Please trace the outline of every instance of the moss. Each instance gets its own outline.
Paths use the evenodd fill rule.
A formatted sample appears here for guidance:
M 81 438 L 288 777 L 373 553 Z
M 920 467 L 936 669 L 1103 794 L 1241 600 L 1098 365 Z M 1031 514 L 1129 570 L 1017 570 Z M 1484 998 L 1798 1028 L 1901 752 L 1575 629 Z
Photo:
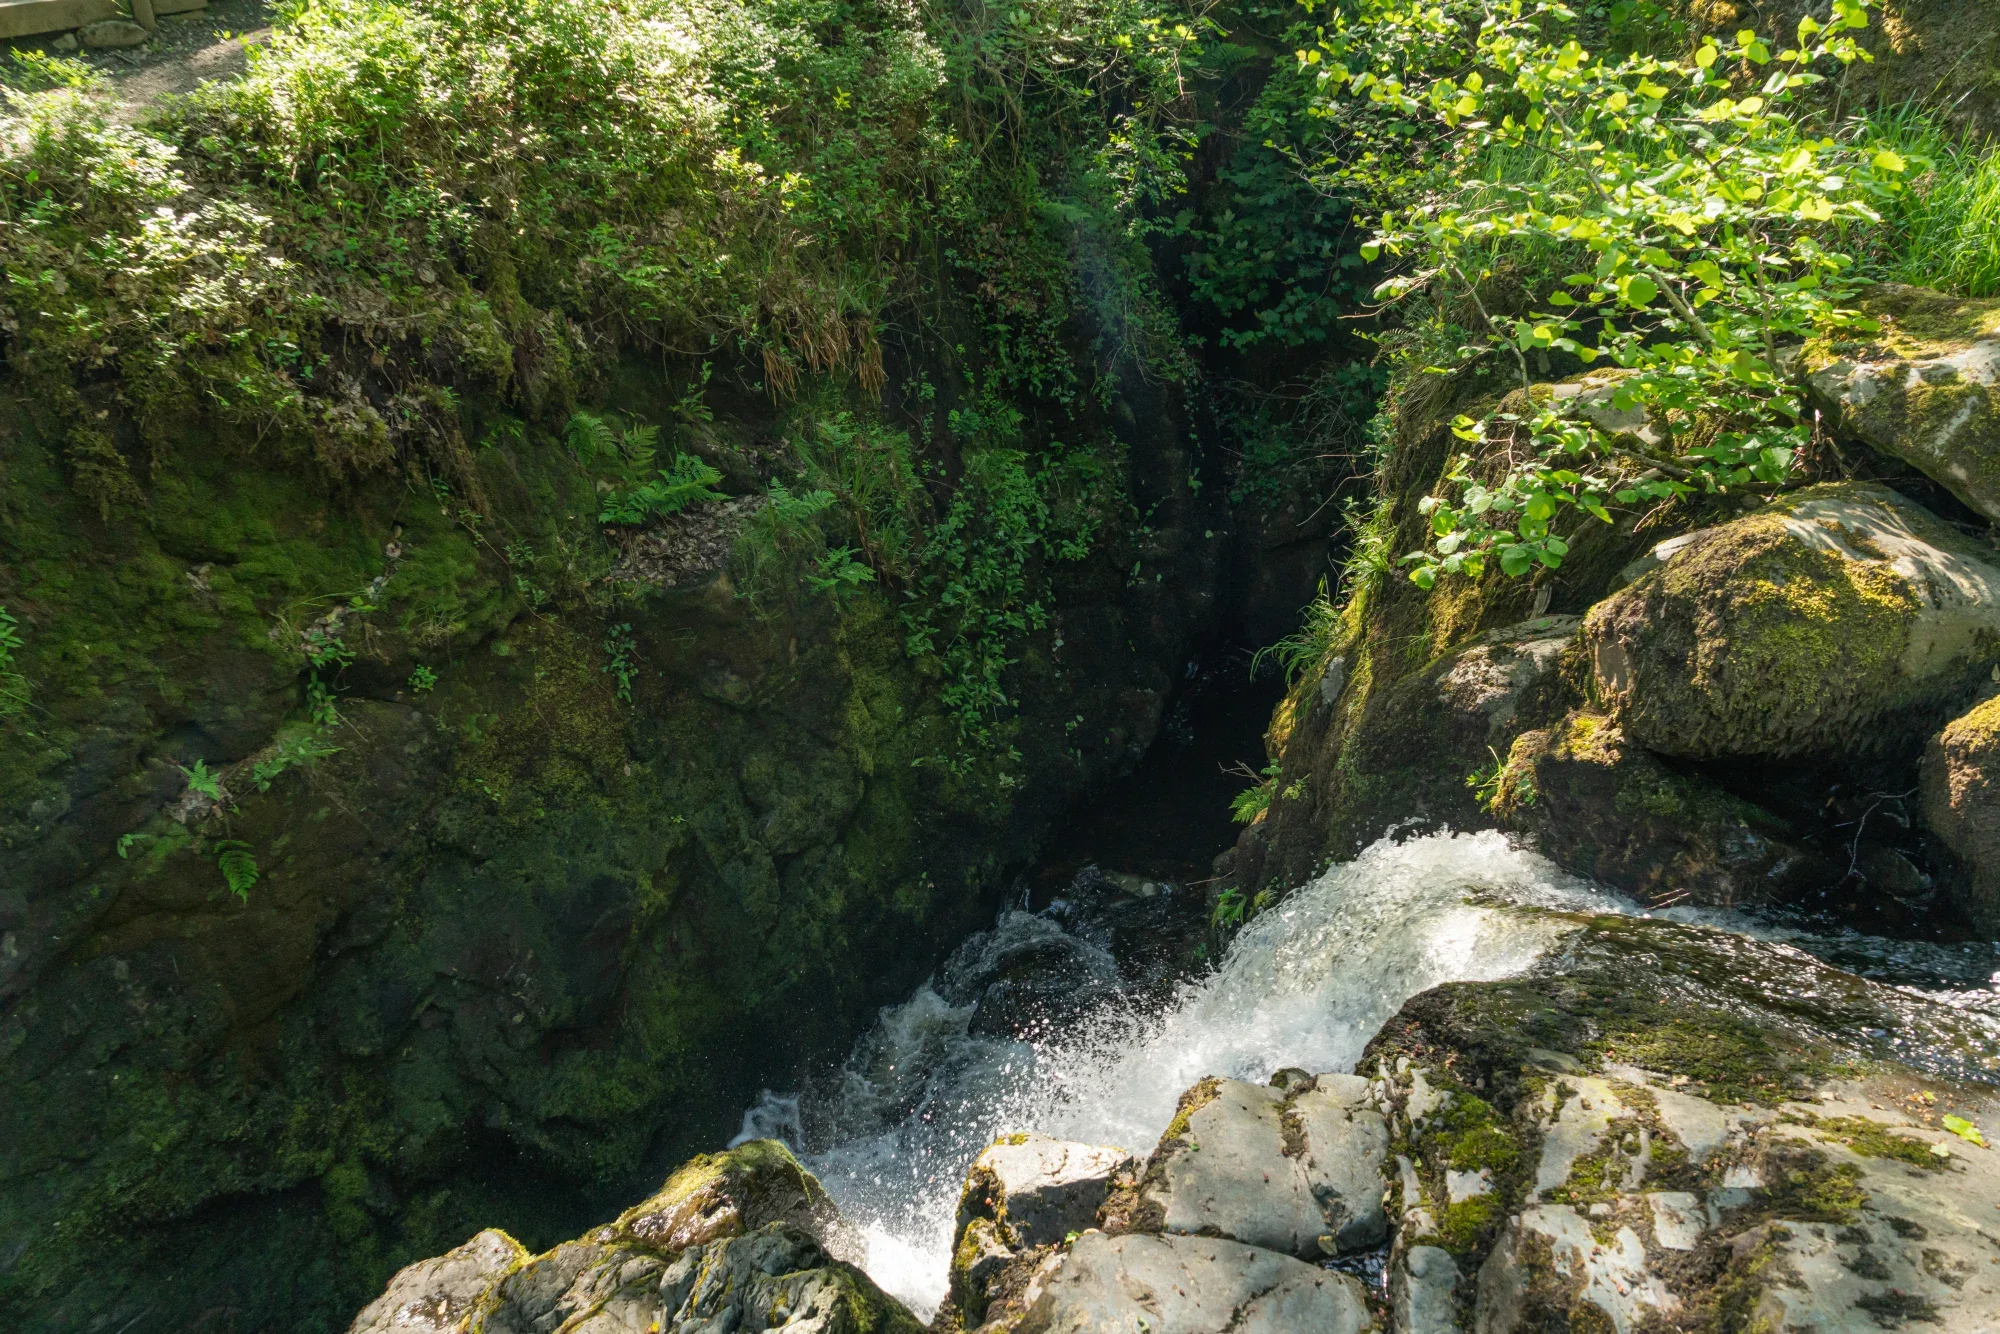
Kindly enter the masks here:
M 1939 1309 L 1933 1301 L 1919 1294 L 1907 1293 L 1897 1288 L 1886 1292 L 1871 1293 L 1856 1299 L 1855 1306 L 1868 1313 L 1880 1328 L 1894 1328 L 1913 1321 L 1935 1324 L 1942 1323 Z
M 1595 1045 L 1607 1055 L 1651 1071 L 1686 1077 L 1697 1094 L 1718 1102 L 1777 1106 L 1827 1068 L 1821 1062 L 1800 1061 L 1801 1052 L 1788 1053 L 1791 1059 L 1780 1059 L 1765 1028 L 1725 1013 L 1707 1012 L 1693 1016 L 1657 1010 L 1638 1023 L 1635 1012 L 1606 1016 L 1603 1035 Z
M 1774 1149 L 1766 1155 L 1764 1166 L 1765 1181 L 1758 1209 L 1778 1219 L 1849 1225 L 1857 1219 L 1867 1197 L 1860 1184 L 1860 1170 L 1851 1164 L 1829 1164 L 1824 1154 L 1808 1149 Z
M 1928 1143 L 1907 1135 L 1896 1133 L 1883 1123 L 1859 1116 L 1826 1118 L 1810 1114 L 1793 1113 L 1783 1118 L 1788 1123 L 1805 1126 L 1820 1135 L 1837 1141 L 1861 1156 L 1892 1159 L 1928 1170 L 1943 1171 L 1949 1164 L 1949 1159 L 1934 1153 Z
M 1762 513 L 1730 523 L 1590 612 L 1584 634 L 1596 657 L 1598 701 L 1637 742 L 1663 753 L 1699 757 L 1730 755 L 1797 755 L 1836 745 L 1832 730 L 1870 723 L 1922 693 L 1927 683 L 1908 678 L 1901 668 L 1912 623 L 1927 603 L 1888 562 L 1856 561 L 1795 538 L 1782 511 Z M 1810 491 L 1787 503 L 1791 508 L 1818 493 Z
M 1426 1129 L 1426 1138 L 1435 1138 L 1437 1156 L 1452 1169 L 1463 1171 L 1489 1170 L 1496 1179 L 1512 1174 L 1520 1164 L 1523 1149 L 1518 1138 L 1487 1101 L 1468 1091 L 1458 1091 L 1449 1105 Z
M 1199 1081 L 1182 1095 L 1177 1104 L 1174 1115 L 1161 1135 L 1162 1142 L 1169 1140 L 1188 1141 L 1190 1132 L 1189 1125 L 1192 1115 L 1216 1099 L 1220 1093 L 1221 1081 L 1214 1077 L 1207 1077 Z
M 1502 1200 L 1490 1193 L 1471 1197 L 1443 1208 L 1438 1217 L 1434 1243 L 1461 1256 L 1479 1251 L 1504 1216 Z
M 1863 295 L 1859 308 L 1884 323 L 1877 341 L 1899 356 L 1916 360 L 1961 348 L 1976 340 L 2000 336 L 2000 300 L 1959 297 L 1924 288 L 1899 284 L 1876 284 Z

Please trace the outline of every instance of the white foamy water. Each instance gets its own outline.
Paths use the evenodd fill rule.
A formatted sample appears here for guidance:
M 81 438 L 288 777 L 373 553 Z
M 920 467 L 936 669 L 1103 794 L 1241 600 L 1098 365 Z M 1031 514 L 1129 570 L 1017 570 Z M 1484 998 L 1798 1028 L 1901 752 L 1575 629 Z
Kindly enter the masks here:
M 1052 1040 L 1033 1044 L 968 1034 L 973 1006 L 952 1007 L 928 984 L 904 1004 L 886 1008 L 830 1090 L 804 1098 L 771 1095 L 745 1115 L 744 1138 L 773 1134 L 806 1145 L 805 1160 L 867 1240 L 866 1269 L 876 1281 L 926 1319 L 943 1299 L 958 1190 L 969 1163 L 997 1134 L 1028 1130 L 1149 1152 L 1186 1087 L 1208 1074 L 1262 1081 L 1285 1065 L 1321 1072 L 1350 1069 L 1371 1036 L 1410 996 L 1443 982 L 1506 978 L 1532 965 L 1563 932 L 1558 922 L 1504 910 L 1503 904 L 1626 912 L 1633 906 L 1486 831 L 1380 842 L 1255 919 L 1237 935 L 1217 970 L 1179 988 L 1166 1007 L 1148 1015 L 1109 1005 Z M 1045 919 L 1010 912 L 987 943 L 997 949 L 1024 934 L 1056 931 Z M 1083 967 L 1100 970 L 1086 946 Z

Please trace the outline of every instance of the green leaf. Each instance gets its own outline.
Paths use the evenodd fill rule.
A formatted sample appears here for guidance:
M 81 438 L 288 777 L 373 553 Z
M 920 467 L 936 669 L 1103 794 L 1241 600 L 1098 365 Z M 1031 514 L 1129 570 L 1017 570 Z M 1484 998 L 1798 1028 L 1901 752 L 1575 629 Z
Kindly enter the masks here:
M 1646 308 L 1658 295 L 1658 287 L 1652 280 L 1644 275 L 1633 275 L 1621 283 L 1621 296 L 1628 305 L 1636 309 Z
M 1890 149 L 1883 149 L 1876 152 L 1871 159 L 1874 166 L 1880 170 L 1892 173 L 1903 173 L 1907 168 L 1907 161 L 1903 156 Z
M 1942 1126 L 1961 1139 L 1981 1147 L 1986 1147 L 1986 1141 L 1977 1125 L 1968 1119 L 1955 1115 L 1947 1115 L 1942 1118 Z

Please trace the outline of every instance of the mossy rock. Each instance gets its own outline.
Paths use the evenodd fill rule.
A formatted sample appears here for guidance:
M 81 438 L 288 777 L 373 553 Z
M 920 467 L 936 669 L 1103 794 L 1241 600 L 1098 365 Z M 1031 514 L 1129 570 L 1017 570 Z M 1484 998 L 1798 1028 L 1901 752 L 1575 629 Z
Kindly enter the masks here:
M 613 1230 L 661 1250 L 677 1251 L 722 1237 L 739 1235 L 782 1220 L 818 1235 L 826 1245 L 843 1243 L 838 1209 L 817 1180 L 780 1140 L 751 1140 L 718 1154 L 700 1154 L 673 1174 L 656 1195 L 620 1216 Z
M 1987 519 L 2000 519 L 2000 299 L 1962 299 L 1919 288 L 1887 284 L 1872 289 L 1861 305 L 1884 326 L 1880 335 L 1866 341 L 1818 342 L 1808 349 L 1805 370 L 1814 398 L 1832 417 L 1836 430 L 1921 471 Z
M 1946 881 L 1962 910 L 1983 932 L 2000 932 L 2000 694 L 1982 702 L 1946 726 L 1928 743 L 1921 768 L 1921 801 L 1925 824 L 1957 859 L 1959 875 Z
M 1688 758 L 1850 756 L 1876 753 L 1965 698 L 2000 656 L 2000 569 L 1986 552 L 1923 508 L 1882 486 L 1848 483 L 1809 488 L 1751 515 L 1697 534 L 1659 568 L 1592 609 L 1583 626 L 1597 702 L 1632 740 L 1656 752 Z
M 1838 871 L 1801 846 L 1794 831 L 1783 818 L 1729 793 L 1701 775 L 1677 769 L 1627 739 L 1617 724 L 1601 714 L 1580 709 L 1553 726 L 1521 734 L 1509 752 L 1493 809 L 1509 829 L 1533 835 L 1538 849 L 1571 871 L 1591 877 L 1650 903 L 1684 902 L 1725 907 L 1758 902 L 1791 889 L 1838 879 Z
M 775 1141 L 754 1141 L 722 1154 L 699 1157 L 675 1173 L 656 1196 L 602 1227 L 532 1257 L 506 1234 L 488 1230 L 447 1254 L 406 1267 L 354 1321 L 349 1334 L 382 1334 L 414 1327 L 461 1330 L 468 1334 L 550 1334 L 573 1329 L 640 1330 L 690 1334 L 700 1330 L 777 1327 L 794 1320 L 826 1334 L 918 1334 L 917 1320 L 852 1264 L 835 1257 L 828 1239 L 844 1225 L 818 1183 Z
M 1992 1246 L 1977 1224 L 2000 1185 L 2000 1163 L 1953 1135 L 1953 1125 L 1991 1125 L 1999 1109 L 1991 1035 L 1958 1011 L 1828 967 L 1780 944 L 1652 919 L 1562 916 L 1574 927 L 1566 942 L 1526 978 L 1446 985 L 1412 998 L 1371 1043 L 1360 1063 L 1400 1089 L 1425 1081 L 1424 1114 L 1400 1091 L 1398 1162 L 1385 1183 L 1403 1192 L 1404 1228 L 1396 1246 L 1443 1245 L 1477 1282 L 1457 1284 L 1458 1328 L 1755 1329 L 1754 1312 L 1770 1315 L 1769 1328 L 1871 1328 L 1888 1290 L 1903 1310 L 1949 1329 L 1985 1329 L 2000 1310 L 1985 1274 Z M 1489 1189 L 1469 1196 L 1450 1179 L 1475 1166 Z M 1912 1051 L 1937 1064 L 1928 1071 L 1909 1064 Z

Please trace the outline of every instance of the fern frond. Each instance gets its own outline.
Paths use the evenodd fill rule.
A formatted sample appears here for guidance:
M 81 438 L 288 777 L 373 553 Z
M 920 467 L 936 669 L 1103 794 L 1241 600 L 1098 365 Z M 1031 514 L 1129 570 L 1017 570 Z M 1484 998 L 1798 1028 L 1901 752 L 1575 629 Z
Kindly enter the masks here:
M 260 869 L 254 857 L 248 850 L 247 845 L 237 844 L 224 847 L 217 855 L 216 862 L 230 891 L 242 901 L 247 902 L 249 891 L 260 879 Z

